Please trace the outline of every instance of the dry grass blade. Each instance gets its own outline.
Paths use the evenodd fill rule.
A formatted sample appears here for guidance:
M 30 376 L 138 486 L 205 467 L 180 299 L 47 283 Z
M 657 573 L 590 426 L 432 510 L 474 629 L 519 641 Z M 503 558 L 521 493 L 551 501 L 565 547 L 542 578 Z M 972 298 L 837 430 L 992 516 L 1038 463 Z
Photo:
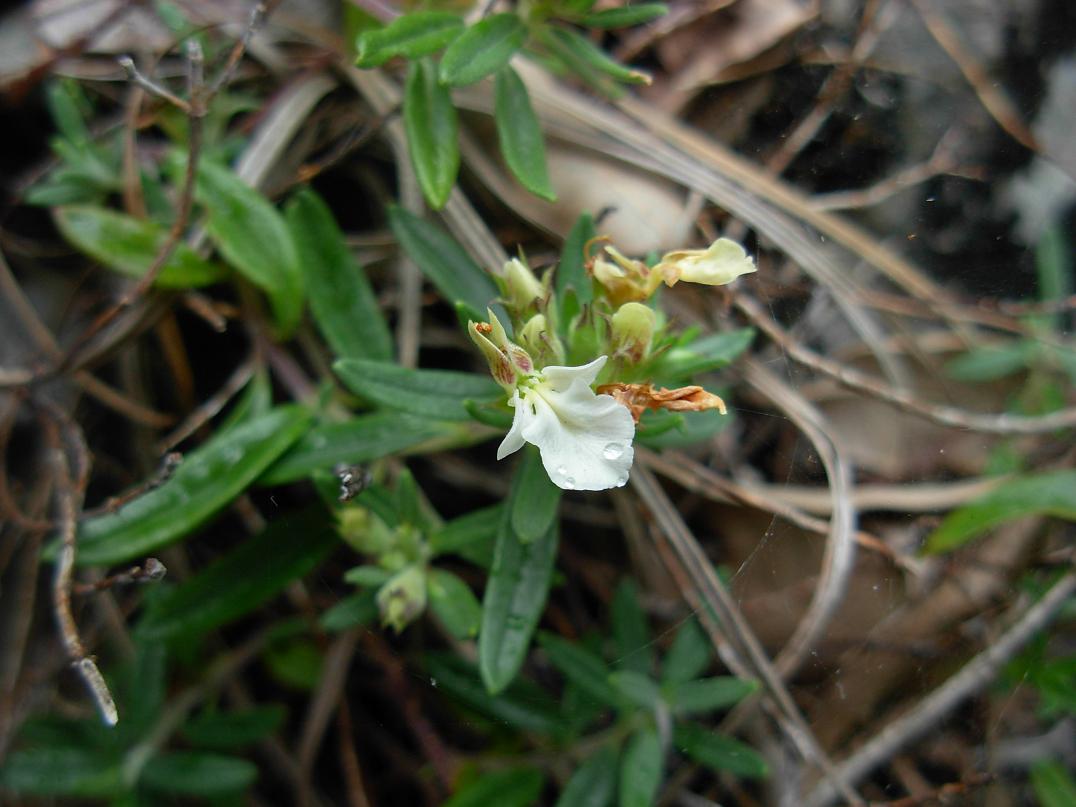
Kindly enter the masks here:
M 982 690 L 995 678 L 1000 670 L 1027 642 L 1036 633 L 1048 625 L 1076 589 L 1076 574 L 1070 571 L 1054 584 L 1040 600 L 1020 614 L 1005 633 L 969 662 L 955 675 L 916 705 L 912 711 L 887 725 L 852 755 L 838 766 L 842 778 L 853 782 L 858 781 L 904 746 L 922 736 L 948 715 L 959 703 Z M 806 807 L 825 807 L 837 799 L 837 793 L 828 781 L 820 784 L 805 802 Z
M 806 759 L 818 764 L 844 798 L 851 804 L 863 804 L 862 800 L 851 786 L 836 774 L 832 764 L 818 743 L 780 676 L 695 538 L 648 468 L 641 464 L 632 471 L 631 480 L 632 486 L 655 520 L 660 534 L 681 570 L 691 582 L 690 599 L 703 618 L 717 618 L 740 666 L 749 670 L 761 680 L 768 696 L 772 699 L 792 740 Z M 716 643 L 718 653 L 727 649 Z

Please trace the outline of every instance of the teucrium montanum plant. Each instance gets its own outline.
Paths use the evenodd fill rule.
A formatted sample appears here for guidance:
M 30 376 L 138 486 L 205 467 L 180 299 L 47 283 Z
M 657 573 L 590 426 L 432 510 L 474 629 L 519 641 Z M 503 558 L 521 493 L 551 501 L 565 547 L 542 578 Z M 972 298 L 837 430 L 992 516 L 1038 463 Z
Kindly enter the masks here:
M 510 339 L 503 323 L 488 309 L 486 322 L 469 322 L 468 332 L 487 360 L 494 379 L 503 387 L 514 412 L 511 427 L 497 450 L 500 460 L 529 443 L 538 447 L 548 477 L 562 489 L 603 490 L 626 484 L 635 453 L 632 444 L 638 419 L 647 408 L 677 411 L 725 410 L 721 399 L 696 386 L 673 389 L 655 388 L 648 377 L 653 339 L 659 328 L 659 316 L 647 303 L 662 282 L 671 287 L 680 281 L 721 286 L 756 268 L 741 246 L 727 239 L 719 239 L 704 250 L 679 250 L 667 253 L 654 267 L 626 257 L 609 245 L 586 265 L 595 282 L 595 299 L 570 324 L 566 346 L 557 335 L 555 302 L 549 272 L 542 281 L 517 257 L 507 262 L 498 280 L 517 340 Z M 564 356 L 577 356 L 586 352 L 584 364 L 565 365 Z

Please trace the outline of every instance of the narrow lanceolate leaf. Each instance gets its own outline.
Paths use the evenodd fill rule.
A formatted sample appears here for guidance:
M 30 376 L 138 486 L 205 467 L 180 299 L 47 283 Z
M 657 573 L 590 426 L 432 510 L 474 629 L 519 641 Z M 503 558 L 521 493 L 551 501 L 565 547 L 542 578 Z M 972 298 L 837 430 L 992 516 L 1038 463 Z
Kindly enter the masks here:
M 275 732 L 283 723 L 287 715 L 287 709 L 281 704 L 270 704 L 232 712 L 207 712 L 186 721 L 180 730 L 184 738 L 194 746 L 219 750 L 233 750 L 254 744 Z
M 653 670 L 654 654 L 645 615 L 640 605 L 640 599 L 636 585 L 630 579 L 624 579 L 618 586 L 613 598 L 612 609 L 612 621 L 613 633 L 618 646 L 617 666 L 621 669 L 634 671 L 647 676 Z
M 642 3 L 634 5 L 607 9 L 586 15 L 579 20 L 580 24 L 587 28 L 608 29 L 622 28 L 647 23 L 667 13 L 668 9 L 667 5 L 663 3 Z
M 617 775 L 615 750 L 609 746 L 604 746 L 575 771 L 556 802 L 555 807 L 611 807 L 616 789 Z
M 478 672 L 469 663 L 454 655 L 431 653 L 426 656 L 426 670 L 430 677 L 431 684 L 476 712 L 520 731 L 549 736 L 556 734 L 561 720 L 558 708 L 559 704 L 534 685 L 526 686 L 519 680 L 504 691 L 494 695 L 490 694 L 479 679 Z
M 286 209 L 286 217 L 304 274 L 315 322 L 336 355 L 341 358 L 353 357 L 391 361 L 393 352 L 392 338 L 366 275 L 351 254 L 330 210 L 318 194 L 308 188 L 295 195 Z
M 296 515 L 282 516 L 273 521 L 259 534 L 153 601 L 137 630 L 148 638 L 160 639 L 179 634 L 203 633 L 249 613 L 273 597 L 292 581 L 310 572 L 337 543 L 335 530 L 327 513 L 319 509 Z
M 1031 782 L 1040 807 L 1070 807 L 1076 803 L 1076 782 L 1065 765 L 1055 760 L 1040 760 L 1033 765 L 1031 771 Z
M 297 406 L 284 406 L 218 435 L 185 457 L 172 476 L 163 484 L 128 503 L 118 511 L 87 520 L 80 525 L 78 537 L 78 562 L 83 565 L 109 565 L 144 557 L 194 531 L 244 490 L 307 430 L 311 418 L 307 410 Z
M 519 481 L 520 494 L 512 499 L 512 527 L 521 542 L 527 543 L 544 535 L 555 520 L 562 490 L 552 483 L 542 464 L 539 452 L 532 446 L 528 446 L 516 471 Z
M 457 38 L 443 55 L 440 65 L 440 81 L 451 86 L 462 86 L 474 83 L 496 72 L 505 66 L 522 45 L 526 37 L 526 27 L 517 13 L 501 13 L 489 16 L 475 24 Z
M 728 365 L 748 348 L 753 340 L 755 332 L 751 327 L 704 336 L 687 345 L 673 348 L 665 352 L 653 367 L 652 372 L 656 377 L 672 381 L 691 377 L 697 374 L 721 368 Z
M 619 63 L 576 31 L 562 28 L 549 27 L 546 31 L 543 38 L 552 51 L 584 78 L 592 82 L 603 75 L 624 83 L 634 83 L 649 84 L 652 78 L 646 73 Z
M 629 702 L 642 709 L 652 710 L 657 707 L 662 698 L 661 692 L 657 684 L 646 675 L 630 670 L 624 670 L 610 675 L 608 680 L 612 688 L 621 695 Z
M 678 630 L 668 653 L 664 656 L 662 664 L 662 681 L 666 684 L 674 684 L 695 679 L 705 671 L 714 653 L 713 646 L 694 618 L 688 618 Z
M 556 296 L 560 306 L 559 324 L 562 337 L 566 337 L 573 318 L 580 312 L 581 308 L 593 300 L 593 284 L 585 269 L 585 250 L 589 242 L 597 236 L 592 216 L 588 213 L 583 213 L 576 221 L 566 239 L 554 276 Z
M 479 314 L 484 314 L 487 308 L 498 295 L 498 291 L 488 273 L 474 263 L 460 245 L 442 229 L 400 207 L 389 207 L 389 220 L 392 231 L 400 244 L 421 271 L 450 303 L 462 302 Z M 495 306 L 494 311 L 504 323 L 509 319 L 500 306 Z
M 366 68 L 379 66 L 396 55 L 413 59 L 429 55 L 446 46 L 462 32 L 464 24 L 460 17 L 447 12 L 425 11 L 402 15 L 384 28 L 365 31 L 357 38 L 357 66 Z
M 245 759 L 196 751 L 174 751 L 153 756 L 143 769 L 139 784 L 154 791 L 187 796 L 206 797 L 237 793 L 257 780 L 258 767 Z
M 1008 521 L 1027 516 L 1046 515 L 1076 521 L 1076 470 L 1062 470 L 1024 476 L 1005 482 L 990 493 L 948 515 L 928 538 L 925 551 L 930 554 L 951 551 L 990 529 Z
M 736 740 L 709 730 L 699 724 L 687 723 L 677 726 L 674 730 L 674 743 L 683 753 L 692 759 L 717 771 L 727 771 L 741 777 L 750 778 L 763 778 L 768 775 L 768 767 L 764 759 L 750 747 Z
M 493 805 L 500 807 L 528 807 L 535 803 L 542 789 L 543 777 L 539 771 L 528 768 L 522 768 L 486 773 L 461 789 L 441 807 L 489 807 Z
M 431 608 L 451 634 L 460 639 L 470 639 L 477 635 L 481 621 L 481 606 L 468 585 L 456 575 L 440 569 L 432 569 L 428 578 L 428 601 Z
M 303 283 L 297 252 L 284 217 L 266 198 L 225 167 L 204 160 L 199 164 L 196 192 L 207 213 L 207 228 L 210 236 L 224 258 L 252 282 L 268 293 L 278 325 L 283 333 L 290 333 L 301 319 L 303 304 Z
M 428 203 L 435 209 L 443 207 L 455 183 L 460 161 L 457 115 L 448 89 L 437 81 L 436 68 L 428 58 L 410 63 L 403 102 L 403 117 L 412 162 L 419 184 Z
M 148 271 L 168 237 L 167 229 L 152 221 L 142 220 L 100 207 L 75 205 L 56 209 L 54 216 L 57 227 L 67 240 L 81 251 L 117 272 L 134 277 L 140 277 Z M 165 288 L 192 288 L 217 282 L 225 276 L 225 268 L 219 264 L 204 260 L 184 244 L 179 243 L 155 280 L 157 286 Z
M 675 715 L 702 714 L 726 708 L 736 703 L 757 689 L 756 682 L 725 676 L 674 683 L 664 687 L 666 700 Z
M 442 450 L 472 444 L 487 438 L 489 433 L 469 425 L 409 416 L 395 412 L 385 411 L 362 415 L 343 422 L 321 423 L 312 428 L 257 480 L 262 485 L 278 485 L 305 478 L 318 471 L 329 470 L 341 462 L 350 464 L 368 462 L 393 454 L 406 454 Z
M 538 641 L 549 660 L 567 679 L 573 683 L 589 697 L 598 702 L 611 706 L 616 706 L 622 701 L 609 680 L 610 671 L 602 659 L 576 643 L 565 640 L 554 634 L 544 632 L 539 634 Z
M 543 610 L 551 583 L 556 550 L 558 529 L 555 521 L 545 535 L 528 543 L 521 542 L 512 527 L 511 515 L 513 499 L 521 493 L 517 475 L 510 492 L 509 502 L 499 529 L 494 559 L 483 602 L 483 618 L 479 641 L 479 659 L 482 679 L 491 694 L 503 690 L 515 676 L 525 659 L 532 635 Z
M 495 120 L 501 151 L 509 167 L 521 184 L 533 193 L 550 201 L 556 201 L 556 195 L 549 178 L 542 133 L 537 116 L 534 111 L 525 85 L 517 73 L 510 66 L 506 65 L 496 73 L 495 90 Z
M 119 761 L 113 752 L 106 749 L 70 747 L 40 747 L 16 751 L 8 755 L 0 769 L 0 786 L 9 792 L 35 796 L 62 796 L 99 799 L 117 796 L 124 789 Z
M 663 758 L 660 740 L 654 730 L 643 730 L 636 733 L 631 739 L 621 758 L 619 782 L 619 807 L 652 807 L 662 779 Z
M 445 370 L 416 370 L 393 364 L 362 359 L 344 359 L 333 364 L 334 370 L 351 390 L 366 399 L 389 409 L 429 418 L 466 420 L 470 417 L 464 405 L 465 400 L 494 400 L 504 392 L 489 376 Z

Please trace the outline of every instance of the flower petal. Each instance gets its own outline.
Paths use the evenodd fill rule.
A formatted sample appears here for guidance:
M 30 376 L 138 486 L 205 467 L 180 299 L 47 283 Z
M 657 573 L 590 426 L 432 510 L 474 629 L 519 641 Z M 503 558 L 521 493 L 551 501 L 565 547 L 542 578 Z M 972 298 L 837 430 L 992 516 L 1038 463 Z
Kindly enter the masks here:
M 513 392 L 513 396 L 509 403 L 515 410 L 511 428 L 499 446 L 497 452 L 497 459 L 500 460 L 523 447 L 525 440 L 522 434 L 524 427 L 532 418 L 531 406 L 521 399 L 517 390 Z
M 679 280 L 709 285 L 723 285 L 731 282 L 741 275 L 757 271 L 755 265 L 741 245 L 727 238 L 719 238 L 705 250 L 683 250 L 667 253 L 655 269 L 663 275 L 667 285 L 673 286 Z
M 579 375 L 565 392 L 540 387 L 533 393 L 534 417 L 522 427 L 522 435 L 529 442 L 538 446 L 544 466 L 552 481 L 563 489 L 600 490 L 621 486 L 626 483 L 633 458 L 634 423 L 630 412 L 609 395 L 595 395 L 583 375 Z
M 543 378 L 550 388 L 558 393 L 568 390 L 576 380 L 581 379 L 584 386 L 589 387 L 595 380 L 609 357 L 603 355 L 585 365 L 574 367 L 552 365 L 542 368 L 541 373 Z

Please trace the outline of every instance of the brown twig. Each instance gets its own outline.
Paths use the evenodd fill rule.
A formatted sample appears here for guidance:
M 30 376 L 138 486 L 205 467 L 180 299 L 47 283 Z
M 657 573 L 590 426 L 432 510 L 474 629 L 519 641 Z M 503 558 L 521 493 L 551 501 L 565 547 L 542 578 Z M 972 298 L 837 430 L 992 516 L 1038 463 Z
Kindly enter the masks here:
M 257 355 L 252 355 L 238 366 L 216 392 L 204 401 L 178 426 L 158 443 L 158 450 L 162 452 L 167 451 L 186 439 L 222 410 L 229 400 L 239 392 L 252 378 L 258 364 Z
M 71 596 L 76 550 L 77 518 L 89 479 L 90 458 L 80 430 L 57 406 L 40 399 L 33 399 L 40 414 L 49 449 L 55 483 L 60 539 L 60 548 L 53 581 L 53 608 L 65 654 L 82 679 L 93 699 L 104 722 L 110 726 L 117 725 L 119 715 L 113 698 L 94 660 L 88 656 L 82 643 L 71 608 Z
M 922 401 L 911 392 L 894 388 L 857 370 L 817 354 L 797 341 L 783 329 L 750 298 L 740 290 L 733 295 L 734 304 L 742 312 L 792 359 L 832 378 L 849 389 L 875 397 L 910 413 L 945 426 L 1003 435 L 1041 434 L 1076 426 L 1076 408 L 1070 408 L 1039 416 L 1025 416 L 1006 414 L 980 414 L 953 407 L 934 404 Z
M 93 583 L 77 583 L 71 588 L 74 594 L 82 595 L 104 591 L 119 585 L 140 584 L 159 581 L 166 575 L 167 570 L 163 563 L 155 558 L 149 558 L 141 565 L 132 567 L 125 571 L 101 579 Z
M 957 673 L 919 702 L 912 711 L 885 726 L 853 754 L 837 766 L 843 780 L 858 781 L 908 743 L 920 737 L 948 715 L 960 703 L 983 689 L 993 680 L 1004 665 L 1038 632 L 1047 626 L 1076 589 L 1076 572 L 1069 571 L 1050 588 L 1042 598 L 1021 613 L 1006 632 L 970 661 Z M 818 785 L 805 802 L 806 807 L 824 807 L 832 802 L 836 795 L 830 782 L 823 782 Z

